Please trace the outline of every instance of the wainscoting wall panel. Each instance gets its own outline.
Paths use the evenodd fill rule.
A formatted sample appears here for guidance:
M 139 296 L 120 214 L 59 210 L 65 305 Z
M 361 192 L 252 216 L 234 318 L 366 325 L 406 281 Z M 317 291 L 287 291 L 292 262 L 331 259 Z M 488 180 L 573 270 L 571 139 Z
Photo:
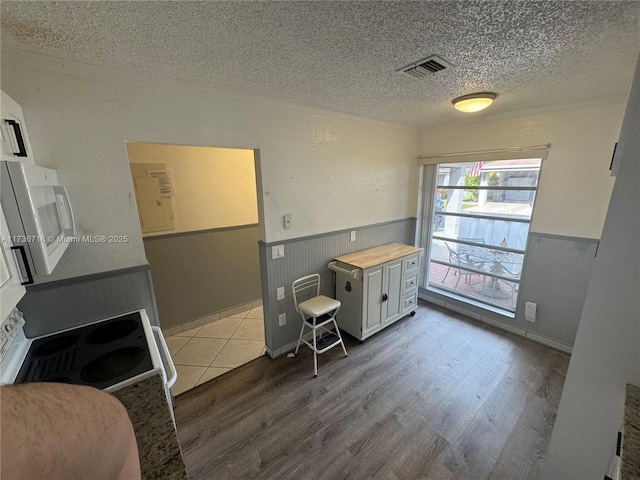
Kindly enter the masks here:
M 266 274 L 263 279 L 263 291 L 268 292 L 263 298 L 267 348 L 268 353 L 272 356 L 282 355 L 295 346 L 300 330 L 300 320 L 293 303 L 291 288 L 292 282 L 299 277 L 313 273 L 319 273 L 322 278 L 322 293 L 333 297 L 335 293 L 332 271 L 328 269 L 328 263 L 336 257 L 342 255 L 392 242 L 413 244 L 415 234 L 416 218 L 411 218 L 371 226 L 356 228 L 356 241 L 350 242 L 350 230 L 336 232 L 282 242 L 268 243 L 260 242 L 260 256 L 261 268 Z M 272 259 L 272 246 L 284 244 L 284 258 Z M 278 287 L 285 287 L 285 300 L 277 300 L 276 291 Z M 285 313 L 287 321 L 285 326 L 279 326 L 278 319 L 280 313 Z
M 567 237 L 537 233 L 531 233 L 529 237 L 526 264 L 526 274 L 522 280 L 516 316 L 521 326 L 525 326 L 530 331 L 569 345 L 573 345 L 577 331 L 593 267 L 595 263 L 595 256 L 599 240 L 573 237 Z M 525 301 L 537 302 L 538 306 L 536 322 L 532 323 L 524 320 Z
M 158 325 L 158 318 L 151 279 L 147 265 L 40 284 L 27 288 L 27 293 L 17 306 L 25 314 L 25 336 L 30 337 L 39 336 L 82 325 L 138 309 L 145 308 L 152 324 Z
M 165 329 L 204 317 L 233 307 L 251 302 L 261 297 L 260 270 L 258 251 L 258 224 L 143 238 L 145 251 L 151 270 L 161 326 Z

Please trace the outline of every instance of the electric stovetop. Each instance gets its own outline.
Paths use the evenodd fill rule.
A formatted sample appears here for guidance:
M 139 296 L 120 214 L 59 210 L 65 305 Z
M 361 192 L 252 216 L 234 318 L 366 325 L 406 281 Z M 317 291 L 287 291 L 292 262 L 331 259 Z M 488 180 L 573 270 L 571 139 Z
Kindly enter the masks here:
M 153 366 L 139 311 L 125 315 L 34 339 L 16 378 L 15 383 L 39 382 L 55 382 L 88 385 L 103 389 L 153 369 Z

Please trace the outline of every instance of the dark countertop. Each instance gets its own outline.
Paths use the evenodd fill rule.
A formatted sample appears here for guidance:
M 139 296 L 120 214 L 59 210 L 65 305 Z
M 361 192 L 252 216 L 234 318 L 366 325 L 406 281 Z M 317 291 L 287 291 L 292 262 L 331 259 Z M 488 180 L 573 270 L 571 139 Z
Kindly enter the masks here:
M 625 480 L 640 479 L 640 387 L 630 384 L 626 384 L 624 420 L 624 432 L 621 461 L 621 479 Z
M 112 393 L 118 398 L 126 407 L 133 425 L 138 446 L 142 475 L 143 480 L 165 479 L 170 480 L 189 480 L 186 472 L 181 450 L 169 409 L 161 376 L 157 375 Z

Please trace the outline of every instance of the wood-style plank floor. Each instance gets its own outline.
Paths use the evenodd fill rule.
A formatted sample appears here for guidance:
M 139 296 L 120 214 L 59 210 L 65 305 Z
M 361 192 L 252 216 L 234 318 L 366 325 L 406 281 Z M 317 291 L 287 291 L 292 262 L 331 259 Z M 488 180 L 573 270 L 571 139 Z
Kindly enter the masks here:
M 349 355 L 346 359 L 337 347 L 319 357 L 319 375 L 314 380 L 311 350 L 302 347 L 296 358 L 260 358 L 176 397 L 176 419 L 185 461 L 191 480 L 248 479 L 387 479 L 392 480 L 445 479 L 536 479 L 544 462 L 569 359 L 567 355 L 422 302 L 414 317 L 407 317 L 360 344 L 351 338 L 345 340 Z

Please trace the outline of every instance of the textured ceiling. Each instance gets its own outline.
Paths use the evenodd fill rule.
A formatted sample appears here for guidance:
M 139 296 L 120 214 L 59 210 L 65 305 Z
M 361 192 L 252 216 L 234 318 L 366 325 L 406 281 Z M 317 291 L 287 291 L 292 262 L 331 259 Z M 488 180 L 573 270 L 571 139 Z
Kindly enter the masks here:
M 381 2 L 366 1 L 240 2 L 142 1 L 26 2 L 2 1 L 2 45 L 156 76 L 160 75 L 236 92 L 257 95 L 292 103 L 415 126 L 447 123 L 469 117 L 452 109 L 451 98 L 479 91 L 492 91 L 499 94 L 494 106 L 473 116 L 485 116 L 628 92 L 640 45 L 639 36 L 640 3 L 636 1 L 508 1 L 472 2 L 443 1 Z M 456 66 L 421 80 L 409 79 L 395 70 L 432 54 L 437 54 Z

